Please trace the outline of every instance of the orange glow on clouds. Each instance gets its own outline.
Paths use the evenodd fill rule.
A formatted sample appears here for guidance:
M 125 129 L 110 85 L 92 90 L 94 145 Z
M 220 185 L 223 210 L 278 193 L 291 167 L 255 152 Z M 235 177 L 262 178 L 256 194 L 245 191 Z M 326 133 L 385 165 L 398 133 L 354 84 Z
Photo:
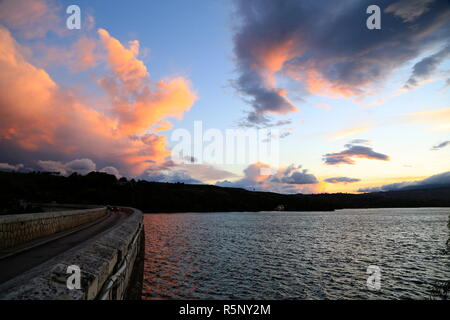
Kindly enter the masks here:
M 314 67 L 309 64 L 305 64 L 305 65 L 301 67 L 297 66 L 289 66 L 285 71 L 287 76 L 294 80 L 299 82 L 304 81 L 306 85 L 306 89 L 311 93 L 317 96 L 322 96 L 326 97 L 335 98 L 341 97 L 348 98 L 356 96 L 362 93 L 357 89 L 341 83 L 337 81 L 330 81 L 321 75 Z
M 139 84 L 142 80 L 148 76 L 147 69 L 142 61 L 136 58 L 139 49 L 138 45 L 134 42 L 130 49 L 126 48 L 116 39 L 110 36 L 110 34 L 104 29 L 99 29 L 98 32 L 101 40 L 107 51 L 107 59 L 115 74 L 123 83 L 130 85 L 135 84 Z
M 424 111 L 407 114 L 406 113 L 405 117 L 407 121 L 416 124 L 428 124 L 432 125 L 430 128 L 431 131 L 450 132 L 450 106 L 449 108 L 445 108 L 433 110 Z
M 258 162 L 248 166 L 244 171 L 245 175 L 249 180 L 257 182 L 261 182 L 267 179 L 272 173 L 271 166 L 267 164 L 259 162 Z
M 258 60 L 257 64 L 253 67 L 263 70 L 263 74 L 265 77 L 266 82 L 269 87 L 275 88 L 276 86 L 275 73 L 279 71 L 283 68 L 285 62 L 295 56 L 293 49 L 294 41 L 288 40 L 276 46 L 268 48 L 267 47 L 261 48 L 255 48 L 254 56 L 256 56 Z
M 10 28 L 16 30 L 24 37 L 28 39 L 44 37 L 48 31 L 52 31 L 58 34 L 61 34 L 65 32 L 63 27 L 64 25 L 58 14 L 56 6 L 51 6 L 49 1 L 41 0 L 35 0 L 31 1 L 27 0 L 5 0 L 0 2 L 0 21 Z
M 98 33 L 107 52 L 107 61 L 115 76 L 107 76 L 100 80 L 100 84 L 108 93 L 113 104 L 113 110 L 118 119 L 118 129 L 124 135 L 140 134 L 159 121 L 170 116 L 180 118 L 184 112 L 189 110 L 196 99 L 196 95 L 191 91 L 189 82 L 181 77 L 163 80 L 153 83 L 149 81 L 147 67 L 136 57 L 139 52 L 139 41 L 130 41 L 130 48 L 126 48 L 116 39 L 110 36 L 106 30 L 100 29 Z
M 335 141 L 347 138 L 367 131 L 372 127 L 368 125 L 361 125 L 359 126 L 354 127 L 347 129 L 341 130 L 334 133 L 332 137 L 329 138 L 330 141 Z
M 152 127 L 152 131 L 155 132 L 160 132 L 170 130 L 173 128 L 173 124 L 171 122 L 164 120 L 160 121 L 156 124 L 156 125 Z
M 113 114 L 102 113 L 85 103 L 69 89 L 60 88 L 45 70 L 36 67 L 27 60 L 22 53 L 22 47 L 18 45 L 7 29 L 0 27 L 0 70 L 0 139 L 5 140 L 25 150 L 48 152 L 57 151 L 67 155 L 92 157 L 118 163 L 126 173 L 137 175 L 155 163 L 162 163 L 169 154 L 165 137 L 144 133 L 167 116 L 181 117 L 184 111 L 189 110 L 196 98 L 189 88 L 189 83 L 183 78 L 168 79 L 151 84 L 148 79 L 145 65 L 135 57 L 139 47 L 135 41 L 129 50 L 102 29 L 99 32 L 107 52 L 107 62 L 115 75 L 105 77 L 111 87 L 108 93 L 113 105 Z M 92 42 L 80 40 L 78 53 L 83 56 L 84 65 L 90 65 L 97 60 L 90 55 L 92 47 Z M 135 104 L 125 101 L 128 96 L 134 96 Z M 161 122 L 168 129 L 168 123 Z M 151 85 L 157 88 L 150 90 Z
M 326 156 L 329 158 L 345 158 L 347 162 L 347 164 L 353 164 L 355 163 L 353 159 L 350 158 L 372 159 L 375 160 L 390 161 L 390 158 L 388 157 L 385 159 L 381 159 L 378 157 L 371 156 L 366 154 L 349 154 L 341 153 L 336 155 L 330 154 Z
M 253 48 L 252 55 L 256 58 L 256 62 L 252 66 L 253 69 L 257 71 L 262 78 L 266 88 L 275 90 L 278 95 L 286 100 L 292 107 L 288 109 L 275 109 L 267 110 L 267 112 L 274 113 L 279 113 L 283 114 L 299 110 L 287 99 L 287 90 L 278 88 L 276 82 L 276 74 L 283 69 L 285 63 L 296 55 L 294 48 L 295 41 L 291 40 L 287 40 L 272 47 L 263 46 Z

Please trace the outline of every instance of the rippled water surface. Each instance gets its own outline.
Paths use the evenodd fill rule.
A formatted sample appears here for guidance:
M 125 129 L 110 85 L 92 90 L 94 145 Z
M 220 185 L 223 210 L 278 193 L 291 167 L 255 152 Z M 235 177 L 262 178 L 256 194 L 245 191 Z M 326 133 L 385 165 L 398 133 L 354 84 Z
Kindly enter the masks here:
M 450 212 L 449 208 L 415 209 L 365 209 L 341 210 L 334 212 L 282 212 L 149 214 L 144 217 L 146 236 L 146 250 L 143 299 L 318 299 L 427 299 L 433 296 L 433 287 L 437 282 L 450 280 L 450 259 L 445 250 L 449 232 L 447 225 Z M 370 291 L 367 287 L 367 268 L 370 264 L 381 267 L 381 291 Z

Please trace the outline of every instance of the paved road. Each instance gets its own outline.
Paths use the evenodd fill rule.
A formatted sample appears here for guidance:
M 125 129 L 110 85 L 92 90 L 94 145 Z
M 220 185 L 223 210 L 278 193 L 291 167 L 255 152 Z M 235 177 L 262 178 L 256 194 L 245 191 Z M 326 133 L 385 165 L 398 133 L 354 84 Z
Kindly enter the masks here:
M 44 244 L 6 258 L 0 259 L 0 284 L 5 282 L 25 272 L 66 251 L 79 244 L 112 227 L 122 220 L 129 216 L 128 214 L 123 212 L 112 212 L 108 217 L 91 226 L 71 234 L 56 239 Z

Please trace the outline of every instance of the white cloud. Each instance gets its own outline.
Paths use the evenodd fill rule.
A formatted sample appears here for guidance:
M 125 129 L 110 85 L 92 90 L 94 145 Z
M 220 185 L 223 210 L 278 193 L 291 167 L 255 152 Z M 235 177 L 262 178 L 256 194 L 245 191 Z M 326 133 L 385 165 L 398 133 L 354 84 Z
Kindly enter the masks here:
M 112 175 L 114 175 L 117 179 L 121 178 L 121 176 L 119 172 L 115 167 L 109 166 L 107 167 L 105 167 L 99 171 L 102 172 Z
M 23 164 L 19 164 L 13 165 L 6 163 L 0 163 L 0 171 L 17 171 L 23 168 L 24 168 L 24 166 Z
M 62 175 L 69 175 L 75 172 L 84 175 L 96 170 L 96 164 L 90 159 L 76 159 L 66 163 L 58 161 L 46 160 L 45 161 L 39 160 L 37 163 L 39 167 L 46 171 L 54 172 L 58 172 Z
M 230 187 L 241 188 L 253 191 L 267 191 L 272 192 L 293 194 L 298 193 L 316 193 L 319 189 L 319 182 L 316 177 L 305 169 L 301 170 L 301 166 L 297 166 L 291 165 L 285 168 L 277 170 L 267 170 L 271 167 L 262 163 L 256 163 L 248 166 L 244 171 L 244 177 L 236 181 L 225 180 L 216 183 L 216 185 L 224 187 Z M 276 172 L 273 174 L 269 173 Z

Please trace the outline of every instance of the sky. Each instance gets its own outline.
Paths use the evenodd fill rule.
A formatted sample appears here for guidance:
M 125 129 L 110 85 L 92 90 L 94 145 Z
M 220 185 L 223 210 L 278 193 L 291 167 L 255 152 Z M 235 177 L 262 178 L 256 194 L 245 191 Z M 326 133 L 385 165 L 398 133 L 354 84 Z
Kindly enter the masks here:
M 441 0 L 354 1 L 266 0 L 214 0 L 122 1 L 0 0 L 0 170 L 25 172 L 34 170 L 58 172 L 64 175 L 102 171 L 121 177 L 167 182 L 201 183 L 283 193 L 362 192 L 396 190 L 409 187 L 450 183 L 450 2 Z M 258 142 L 230 149 L 225 135 L 230 131 L 256 133 Z M 65 12 L 71 4 L 80 7 L 81 28 L 69 29 L 66 24 L 74 12 Z M 367 20 L 375 13 L 366 11 L 371 4 L 379 7 L 379 29 L 368 29 Z M 259 157 L 262 148 L 276 146 L 271 162 Z M 232 161 L 222 160 L 229 156 L 247 155 L 255 150 L 258 156 Z M 176 154 L 183 134 L 189 136 L 182 153 Z M 199 139 L 195 132 L 200 123 L 203 131 Z M 205 157 L 206 150 L 215 150 L 210 154 L 223 157 Z

